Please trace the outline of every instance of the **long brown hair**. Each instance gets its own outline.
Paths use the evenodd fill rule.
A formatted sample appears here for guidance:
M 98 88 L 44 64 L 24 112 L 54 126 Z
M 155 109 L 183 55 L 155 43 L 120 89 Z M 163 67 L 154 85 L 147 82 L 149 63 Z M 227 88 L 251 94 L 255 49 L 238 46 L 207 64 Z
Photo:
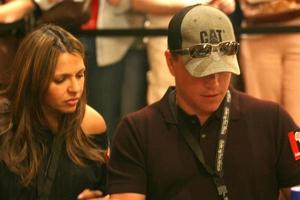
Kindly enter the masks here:
M 80 55 L 84 60 L 84 50 L 83 46 L 73 35 L 61 28 L 55 25 L 44 25 L 26 36 L 19 46 L 13 65 L 14 72 L 12 78 L 11 83 L 6 91 L 6 95 L 11 103 L 11 117 L 13 125 L 12 130 L 2 135 L 1 153 L 0 160 L 3 160 L 11 171 L 20 176 L 21 182 L 24 186 L 30 185 L 37 174 L 43 157 L 49 149 L 43 137 L 47 128 L 45 125 L 45 115 L 42 110 L 45 94 L 54 75 L 57 62 L 60 54 L 65 52 Z M 103 161 L 103 154 L 90 140 L 81 130 L 81 123 L 85 112 L 86 100 L 86 92 L 84 88 L 83 94 L 74 113 L 62 114 L 62 119 L 58 119 L 60 123 L 58 133 L 64 135 L 67 153 L 71 160 L 75 163 L 81 166 L 85 165 L 83 158 L 101 162 Z

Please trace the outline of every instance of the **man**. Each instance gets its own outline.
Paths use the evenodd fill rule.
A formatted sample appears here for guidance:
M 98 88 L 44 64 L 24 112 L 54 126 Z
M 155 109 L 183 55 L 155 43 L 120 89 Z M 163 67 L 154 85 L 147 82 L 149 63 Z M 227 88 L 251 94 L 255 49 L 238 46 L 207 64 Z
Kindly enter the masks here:
M 161 55 L 167 47 L 166 37 L 148 37 L 146 44 L 141 36 L 137 36 L 113 37 L 97 37 L 96 42 L 96 54 L 92 54 L 93 48 L 89 49 L 91 54 L 97 56 L 94 63 L 92 58 L 89 61 L 87 84 L 88 88 L 88 102 L 97 110 L 102 113 L 107 123 L 108 129 L 108 134 L 111 141 L 118 122 L 124 115 L 137 110 L 143 107 L 147 104 L 146 93 L 148 93 L 148 103 L 160 99 L 168 86 L 174 83 L 173 77 L 169 73 L 164 59 Z M 201 2 L 207 2 L 202 0 L 101 0 L 99 6 L 98 29 L 118 29 L 123 28 L 128 29 L 139 28 L 143 28 L 145 24 L 151 24 L 150 28 L 166 28 L 168 24 L 162 21 L 170 20 L 169 16 L 186 6 Z M 235 0 L 214 0 L 211 4 L 229 13 L 233 12 L 235 7 Z M 156 20 L 165 25 L 162 27 L 153 26 L 153 16 L 156 16 Z
M 186 8 L 177 13 L 169 23 L 168 40 L 168 49 L 165 54 L 170 72 L 175 78 L 176 88 L 170 88 L 160 101 L 125 117 L 118 126 L 112 146 L 111 155 L 108 165 L 108 192 L 111 199 L 126 200 L 215 200 L 220 199 L 241 200 L 278 199 L 279 190 L 283 188 L 288 198 L 290 187 L 300 183 L 300 164 L 297 157 L 297 149 L 293 152 L 288 139 L 288 133 L 293 144 L 297 145 L 293 132 L 297 127 L 289 115 L 277 104 L 252 98 L 229 87 L 231 75 L 240 73 L 236 55 L 238 48 L 231 22 L 225 14 L 219 10 L 212 7 L 201 5 L 195 5 Z

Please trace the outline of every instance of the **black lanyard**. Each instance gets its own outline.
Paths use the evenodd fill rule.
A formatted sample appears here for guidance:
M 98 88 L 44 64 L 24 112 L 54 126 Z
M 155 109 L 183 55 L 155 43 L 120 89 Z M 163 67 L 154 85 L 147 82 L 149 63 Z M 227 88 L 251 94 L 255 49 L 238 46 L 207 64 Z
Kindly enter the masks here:
M 179 125 L 179 132 L 182 134 L 189 146 L 195 154 L 197 158 L 205 169 L 212 177 L 218 192 L 218 195 L 222 197 L 224 200 L 228 200 L 228 193 L 227 188 L 224 182 L 223 175 L 223 164 L 225 148 L 226 143 L 228 126 L 230 113 L 231 94 L 228 89 L 225 99 L 223 112 L 220 132 L 219 135 L 218 146 L 216 154 L 215 164 L 216 166 L 214 171 L 210 166 L 206 164 L 204 157 L 203 152 L 199 144 L 194 137 L 190 131 L 184 126 Z M 173 114 L 177 117 L 177 109 L 175 101 L 175 91 L 170 93 L 169 100 L 172 110 Z

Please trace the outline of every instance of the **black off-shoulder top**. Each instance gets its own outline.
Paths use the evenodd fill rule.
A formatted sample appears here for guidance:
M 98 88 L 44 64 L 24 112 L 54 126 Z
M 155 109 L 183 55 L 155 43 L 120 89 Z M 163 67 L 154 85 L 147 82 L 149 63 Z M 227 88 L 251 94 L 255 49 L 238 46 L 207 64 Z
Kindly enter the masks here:
M 106 178 L 106 170 L 105 163 L 101 163 L 92 161 L 86 161 L 86 166 L 84 167 L 79 166 L 72 162 L 68 156 L 65 148 L 62 148 L 61 154 L 59 158 L 59 162 L 55 177 L 50 194 L 50 200 L 76 200 L 77 195 L 87 188 L 92 189 L 104 190 L 105 186 Z M 20 183 L 20 178 L 16 175 L 10 171 L 4 163 L 0 161 L 0 199 L 11 200 L 37 200 L 38 198 L 37 187 L 36 183 L 29 187 L 25 188 Z M 102 149 L 106 149 L 108 145 L 107 142 L 107 136 L 105 132 L 101 134 L 92 135 L 92 141 L 96 144 Z M 51 143 L 54 137 L 49 136 Z M 44 160 L 48 160 L 47 158 Z

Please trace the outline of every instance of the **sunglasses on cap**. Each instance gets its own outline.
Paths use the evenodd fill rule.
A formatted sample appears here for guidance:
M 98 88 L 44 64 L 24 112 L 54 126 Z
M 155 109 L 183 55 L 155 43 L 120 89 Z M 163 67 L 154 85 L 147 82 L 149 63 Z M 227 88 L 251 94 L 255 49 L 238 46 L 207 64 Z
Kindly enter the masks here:
M 239 47 L 239 43 L 234 41 L 225 41 L 217 44 L 203 43 L 183 49 L 181 49 L 171 50 L 171 54 L 172 53 L 183 55 L 188 55 L 193 58 L 203 58 L 208 56 L 212 53 L 210 52 L 219 52 L 221 56 L 222 55 L 235 55 L 238 51 Z

